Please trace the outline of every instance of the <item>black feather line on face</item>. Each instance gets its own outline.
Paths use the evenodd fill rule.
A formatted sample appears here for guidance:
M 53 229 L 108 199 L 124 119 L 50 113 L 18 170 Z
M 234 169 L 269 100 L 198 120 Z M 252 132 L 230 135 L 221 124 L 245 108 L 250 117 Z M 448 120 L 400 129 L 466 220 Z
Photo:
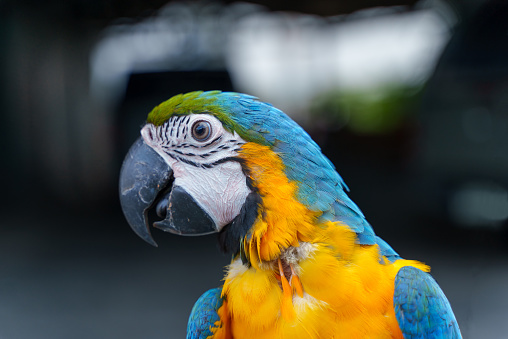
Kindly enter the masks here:
M 164 128 L 163 139 L 166 143 L 168 141 L 167 139 L 169 127 L 169 123 L 167 122 L 166 121 Z
M 238 255 L 239 253 L 242 255 L 242 262 L 249 267 L 250 263 L 243 257 L 246 257 L 245 253 L 241 253 L 244 250 L 242 246 L 243 241 L 247 236 L 256 220 L 258 217 L 260 208 L 262 205 L 262 199 L 257 188 L 250 176 L 250 172 L 245 163 L 244 159 L 236 158 L 236 159 L 241 165 L 246 178 L 246 183 L 252 192 L 247 197 L 238 216 L 229 224 L 224 227 L 219 234 L 219 245 L 222 251 L 226 253 L 230 253 L 234 256 Z
M 239 255 L 241 242 L 245 237 L 258 217 L 258 211 L 262 201 L 260 196 L 257 191 L 252 191 L 247 197 L 237 217 L 229 224 L 224 227 L 219 234 L 219 245 L 222 251 L 226 253 L 232 253 L 235 257 L 238 253 Z
M 232 156 L 234 157 L 228 157 L 220 159 L 210 164 L 211 166 L 215 166 L 219 164 L 231 161 L 235 161 L 241 164 L 243 169 L 244 161 L 242 158 L 236 157 Z M 249 185 L 248 181 L 247 184 L 247 186 L 252 189 Z M 248 176 L 247 178 L 249 179 Z
M 206 144 L 199 146 L 202 147 L 207 147 L 217 142 L 222 139 L 223 135 L 222 134 L 220 135 L 211 141 Z

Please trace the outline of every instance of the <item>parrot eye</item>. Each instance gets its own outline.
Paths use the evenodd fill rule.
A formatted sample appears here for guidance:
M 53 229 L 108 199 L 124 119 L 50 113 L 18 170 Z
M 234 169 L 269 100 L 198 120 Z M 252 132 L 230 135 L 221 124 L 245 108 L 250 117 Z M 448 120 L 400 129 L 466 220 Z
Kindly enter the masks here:
M 209 122 L 202 120 L 198 120 L 200 121 L 195 122 L 192 127 L 192 137 L 196 140 L 202 142 L 208 140 L 212 133 L 211 125 Z

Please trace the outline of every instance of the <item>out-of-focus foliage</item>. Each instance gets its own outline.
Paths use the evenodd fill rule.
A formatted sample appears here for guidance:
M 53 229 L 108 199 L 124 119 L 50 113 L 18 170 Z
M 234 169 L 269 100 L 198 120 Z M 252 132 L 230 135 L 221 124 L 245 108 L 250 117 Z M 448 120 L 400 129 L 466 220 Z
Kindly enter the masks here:
M 393 84 L 369 90 L 361 89 L 335 89 L 322 94 L 315 98 L 311 106 L 311 117 L 317 125 L 325 125 L 327 129 L 334 130 L 346 128 L 356 134 L 384 134 L 392 132 L 402 126 L 411 116 L 414 108 L 420 97 L 422 86 L 414 86 Z

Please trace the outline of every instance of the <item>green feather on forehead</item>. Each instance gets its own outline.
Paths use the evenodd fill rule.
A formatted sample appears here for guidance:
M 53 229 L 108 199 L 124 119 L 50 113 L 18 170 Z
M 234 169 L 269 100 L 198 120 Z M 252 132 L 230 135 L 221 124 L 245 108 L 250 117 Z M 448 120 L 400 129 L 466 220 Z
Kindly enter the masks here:
M 215 114 L 220 108 L 219 106 L 214 104 L 217 100 L 211 95 L 207 96 L 203 96 L 201 91 L 197 91 L 184 94 L 179 94 L 160 104 L 153 109 L 148 115 L 147 122 L 157 126 L 164 124 L 171 116 L 180 115 L 186 115 L 196 113 L 203 113 L 207 112 Z M 212 94 L 219 94 L 221 91 L 213 91 Z
M 240 94 L 231 92 L 211 91 L 204 92 L 202 91 L 197 91 L 184 94 L 179 94 L 163 102 L 154 108 L 148 115 L 147 122 L 157 126 L 162 126 L 171 116 L 194 114 L 209 114 L 214 116 L 220 120 L 226 130 L 231 133 L 235 131 L 244 139 L 248 141 L 253 141 L 267 145 L 266 140 L 254 131 L 250 130 L 238 123 L 228 110 L 232 110 L 239 109 L 237 101 L 243 97 Z

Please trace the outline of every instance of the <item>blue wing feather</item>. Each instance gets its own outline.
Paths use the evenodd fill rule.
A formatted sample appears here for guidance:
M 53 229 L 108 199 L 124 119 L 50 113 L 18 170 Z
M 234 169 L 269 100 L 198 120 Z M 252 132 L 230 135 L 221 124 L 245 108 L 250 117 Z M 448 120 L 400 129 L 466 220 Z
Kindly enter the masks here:
M 215 322 L 220 321 L 220 318 L 216 311 L 222 306 L 223 300 L 221 297 L 221 287 L 209 290 L 202 295 L 193 306 L 189 319 L 187 327 L 187 339 L 204 339 L 212 335 L 210 328 L 214 326 Z
M 407 266 L 400 269 L 395 279 L 394 301 L 394 307 L 397 320 L 405 339 L 457 339 L 462 338 L 458 325 L 450 305 L 447 299 L 437 283 L 430 275 L 416 268 Z

